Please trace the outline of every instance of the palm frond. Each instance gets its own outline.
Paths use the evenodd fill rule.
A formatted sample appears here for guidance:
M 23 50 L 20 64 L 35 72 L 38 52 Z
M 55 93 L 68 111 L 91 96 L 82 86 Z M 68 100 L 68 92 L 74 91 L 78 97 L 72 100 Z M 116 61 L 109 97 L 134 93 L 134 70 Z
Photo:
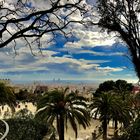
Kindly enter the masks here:
M 75 137 L 77 138 L 77 125 L 73 116 L 71 113 L 68 113 L 68 117 L 71 125 L 75 133 Z
M 36 117 L 49 123 L 53 123 L 54 120 L 57 119 L 57 128 L 58 134 L 60 131 L 62 126 L 59 123 L 59 118 L 62 117 L 64 118 L 64 122 L 67 130 L 68 126 L 67 128 L 68 119 L 75 133 L 76 137 L 78 132 L 77 129 L 77 125 L 78 123 L 84 127 L 85 129 L 90 123 L 89 124 L 90 117 L 89 113 L 87 110 L 87 106 L 86 101 L 87 101 L 84 97 L 80 96 L 74 92 L 73 91 L 69 93 L 68 92 L 69 88 L 64 88 L 66 89 L 56 89 L 52 91 L 49 92 L 42 97 L 38 103 L 37 106 L 38 111 L 37 112 Z

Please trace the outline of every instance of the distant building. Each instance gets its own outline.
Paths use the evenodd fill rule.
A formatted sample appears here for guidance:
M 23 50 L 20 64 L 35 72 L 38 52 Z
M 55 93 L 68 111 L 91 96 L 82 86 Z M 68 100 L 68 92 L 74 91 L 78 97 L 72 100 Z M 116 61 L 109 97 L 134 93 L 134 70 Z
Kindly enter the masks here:
M 42 85 L 37 85 L 34 91 L 35 94 L 43 94 L 48 91 L 48 86 Z
M 4 83 L 6 86 L 10 86 L 11 84 L 11 80 L 9 79 L 0 79 L 0 83 Z
M 134 85 L 132 92 L 134 94 L 140 93 L 140 86 L 138 85 Z

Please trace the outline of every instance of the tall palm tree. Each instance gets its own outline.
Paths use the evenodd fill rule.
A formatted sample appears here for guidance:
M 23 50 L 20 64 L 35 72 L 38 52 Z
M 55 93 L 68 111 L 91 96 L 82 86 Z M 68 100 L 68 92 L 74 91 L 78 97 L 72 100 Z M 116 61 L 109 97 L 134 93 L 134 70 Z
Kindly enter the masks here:
M 116 97 L 116 95 L 109 93 L 107 93 L 103 92 L 100 96 L 96 97 L 94 97 L 91 104 L 90 103 L 90 108 L 93 109 L 95 109 L 95 115 L 100 114 L 100 118 L 99 118 L 102 123 L 103 135 L 103 140 L 107 140 L 107 126 L 109 122 L 111 119 L 115 120 L 116 125 L 115 126 L 116 131 L 117 129 L 117 123 L 118 119 L 122 119 L 123 121 L 123 117 L 121 118 L 122 115 L 124 115 L 122 103 L 120 99 L 121 98 Z
M 117 98 L 119 99 L 116 100 L 118 105 L 115 107 L 117 107 L 112 114 L 111 118 L 113 119 L 115 126 L 114 132 L 114 136 L 117 140 L 118 134 L 118 122 L 123 124 L 125 128 L 126 127 L 127 127 L 133 119 L 134 115 L 133 111 L 130 105 L 130 104 L 127 103 L 120 99 L 122 98 L 118 97 L 120 98 L 116 97 Z
M 56 126 L 59 137 L 59 140 L 64 140 L 64 129 L 65 125 L 67 130 L 67 122 L 69 121 L 75 133 L 75 134 L 77 138 L 77 124 L 79 124 L 83 126 L 85 129 L 88 125 L 89 127 L 89 121 L 90 119 L 89 114 L 86 109 L 86 100 L 84 97 L 80 96 L 77 95 L 79 94 L 72 92 L 68 93 L 68 88 L 64 89 L 56 89 L 47 93 L 47 94 L 42 97 L 37 105 L 37 112 L 36 117 L 45 121 L 52 124 L 54 121 L 55 120 L 56 120 L 57 128 Z

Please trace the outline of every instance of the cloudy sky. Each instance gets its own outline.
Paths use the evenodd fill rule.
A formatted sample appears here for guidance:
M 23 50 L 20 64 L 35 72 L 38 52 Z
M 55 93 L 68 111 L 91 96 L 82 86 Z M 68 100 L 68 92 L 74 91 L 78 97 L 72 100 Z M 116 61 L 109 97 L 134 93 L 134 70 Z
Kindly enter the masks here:
M 46 43 L 46 39 L 51 38 L 51 35 L 44 35 L 42 39 L 42 48 L 40 54 L 35 45 L 33 50 L 34 56 L 30 51 L 29 47 L 25 46 L 25 44 L 20 41 L 16 47 L 17 52 L 16 56 L 12 46 L 6 47 L 0 49 L 0 78 L 8 78 L 14 81 L 26 81 L 51 80 L 55 79 L 68 80 L 78 80 L 82 81 L 89 80 L 96 82 L 101 82 L 107 80 L 111 80 L 124 79 L 130 82 L 137 82 L 137 78 L 134 71 L 133 66 L 127 56 L 129 53 L 124 43 L 121 42 L 117 43 L 118 41 L 113 34 L 108 35 L 107 33 L 101 33 L 97 27 L 84 28 L 81 24 L 72 24 L 71 28 L 73 35 L 67 39 L 62 35 L 58 33 L 55 40 L 50 43 Z M 71 17 L 79 20 L 79 14 L 77 13 Z M 42 2 L 36 5 L 42 7 L 46 1 L 41 0 Z

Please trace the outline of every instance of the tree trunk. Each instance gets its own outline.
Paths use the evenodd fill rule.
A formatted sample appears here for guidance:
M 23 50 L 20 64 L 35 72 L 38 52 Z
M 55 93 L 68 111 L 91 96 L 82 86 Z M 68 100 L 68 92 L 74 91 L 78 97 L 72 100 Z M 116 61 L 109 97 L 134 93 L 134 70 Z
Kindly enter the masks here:
M 59 138 L 59 140 L 64 140 L 64 116 L 61 114 L 62 115 L 58 116 L 57 121 L 57 127 Z
M 58 136 L 60 133 L 60 120 L 58 114 L 57 116 L 57 128 Z
M 129 52 L 130 50 L 130 54 L 132 61 L 132 62 L 134 66 L 135 71 L 140 81 L 140 42 L 138 43 L 136 43 L 136 38 L 132 35 L 133 36 L 129 35 L 127 37 L 126 32 L 124 35 L 120 34 L 122 35 L 122 39 L 125 41 L 128 46 Z M 130 39 L 133 37 L 134 37 L 134 39 Z
M 102 123 L 103 133 L 103 140 L 107 140 L 107 121 L 106 117 L 105 117 Z
M 133 33 L 129 34 L 122 29 L 121 26 L 119 26 L 116 31 L 120 33 L 121 37 L 126 43 L 128 46 L 129 52 L 130 50 L 130 55 L 132 59 L 132 62 L 134 66 L 135 71 L 140 81 L 140 43 L 139 39 L 138 41 L 136 37 L 137 33 L 135 34 Z M 131 29 L 130 30 L 131 32 Z
M 118 135 L 118 123 L 116 118 L 115 120 L 115 124 L 114 135 L 115 139 L 117 139 Z
M 138 77 L 140 80 L 140 59 L 138 55 L 137 57 L 135 53 L 135 57 L 133 54 L 132 59 L 132 61 L 134 65 L 135 70 Z M 140 54 L 139 53 L 139 55 L 140 55 Z

